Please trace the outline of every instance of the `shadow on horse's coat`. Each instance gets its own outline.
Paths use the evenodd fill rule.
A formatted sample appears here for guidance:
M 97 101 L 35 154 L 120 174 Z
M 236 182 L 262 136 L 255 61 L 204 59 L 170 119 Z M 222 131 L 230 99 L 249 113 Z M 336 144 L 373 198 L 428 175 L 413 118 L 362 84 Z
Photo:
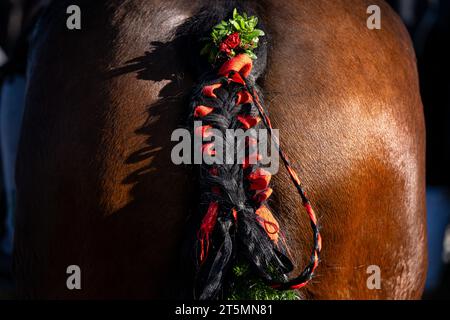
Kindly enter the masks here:
M 32 52 L 26 110 L 17 167 L 18 209 L 15 257 L 15 271 L 20 293 L 26 297 L 61 298 L 156 298 L 177 296 L 182 290 L 183 273 L 179 273 L 180 255 L 187 219 L 195 208 L 195 180 L 188 168 L 173 165 L 170 158 L 172 130 L 184 125 L 188 111 L 186 98 L 200 71 L 192 68 L 189 36 L 176 34 L 202 7 L 213 7 L 209 1 L 123 1 L 93 2 L 73 1 L 83 6 L 82 31 L 72 33 L 64 28 L 65 1 L 55 3 L 40 23 Z M 313 283 L 301 290 L 304 298 L 419 298 L 423 289 L 426 256 L 424 218 L 424 126 L 413 51 L 406 33 L 398 19 L 382 1 L 374 1 L 382 7 L 383 25 L 382 30 L 368 30 L 366 26 L 367 1 L 268 1 L 246 1 L 246 7 L 264 22 L 269 41 L 267 69 L 259 82 L 264 92 L 274 127 L 280 129 L 281 144 L 294 162 L 298 163 L 305 187 L 320 217 L 324 243 L 322 261 Z M 287 175 L 282 169 L 274 179 L 274 199 L 272 205 L 293 249 L 297 273 L 304 265 L 311 243 L 309 225 Z M 82 291 L 71 291 L 66 288 L 66 267 L 72 264 L 80 265 L 82 272 Z M 381 266 L 382 290 L 368 290 L 366 269 L 371 265 Z M 224 16 L 213 16 L 205 28 L 209 28 L 225 16 L 237 2 L 224 2 Z
M 179 57 L 176 64 L 166 63 L 167 57 L 176 55 L 181 46 L 186 44 L 185 39 L 182 35 L 175 35 L 173 39 L 164 43 L 155 41 L 151 43 L 151 50 L 146 52 L 143 56 L 130 60 L 123 66 L 107 72 L 106 77 L 118 77 L 128 74 L 135 76 L 140 80 L 158 82 L 164 82 L 164 86 L 159 90 L 158 100 L 147 107 L 147 117 L 142 126 L 136 129 L 135 133 L 146 138 L 146 145 L 141 148 L 130 153 L 125 161 L 124 165 L 138 165 L 138 169 L 132 172 L 122 180 L 122 184 L 131 185 L 130 196 L 132 200 L 112 215 L 111 219 L 119 225 L 123 215 L 127 216 L 127 212 L 149 212 L 145 209 L 149 201 L 149 190 L 151 185 L 158 181 L 158 177 L 163 172 L 170 173 L 177 170 L 170 157 L 171 153 L 170 137 L 174 127 L 180 127 L 184 125 L 188 109 L 180 109 L 180 104 L 187 103 L 187 98 L 193 81 L 185 77 L 186 66 Z M 175 280 L 179 285 L 173 289 L 169 286 L 161 291 L 168 290 L 173 297 L 190 296 L 184 291 L 189 287 L 189 283 L 186 279 L 192 278 L 192 273 L 181 267 L 188 265 L 180 261 L 181 254 L 171 262 L 173 280 L 168 280 L 168 284 Z M 156 213 L 154 224 L 149 229 L 164 227 L 166 219 L 171 219 L 166 210 L 151 210 Z M 192 180 L 184 191 L 185 197 L 193 198 L 196 189 Z M 161 186 L 169 192 L 169 198 L 165 201 L 173 201 L 170 197 L 170 191 L 179 181 L 174 180 L 170 184 Z M 165 123 L 169 122 L 173 125 L 161 128 L 155 128 L 153 123 L 162 119 Z M 169 230 L 165 236 L 148 240 L 153 242 L 165 241 L 165 237 L 171 236 Z M 186 178 L 196 180 L 188 168 L 184 167 Z M 178 109 L 179 117 L 169 118 L 174 114 L 167 111 Z M 178 242 L 182 242 L 184 231 L 177 234 Z M 186 214 L 181 220 L 187 224 L 190 215 Z M 193 208 L 195 203 L 191 203 L 187 208 Z M 181 245 L 176 250 L 181 252 Z M 184 230 L 183 226 L 178 230 Z

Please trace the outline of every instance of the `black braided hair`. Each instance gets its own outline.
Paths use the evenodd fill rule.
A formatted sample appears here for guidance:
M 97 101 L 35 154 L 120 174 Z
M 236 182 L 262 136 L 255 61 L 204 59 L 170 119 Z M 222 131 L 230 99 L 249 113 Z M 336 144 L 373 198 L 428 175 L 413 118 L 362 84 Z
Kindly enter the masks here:
M 310 261 L 303 271 L 295 278 L 288 280 L 287 276 L 293 269 L 293 265 L 288 257 L 285 241 L 274 241 L 264 224 L 272 224 L 278 234 L 278 225 L 269 210 L 266 201 L 268 196 L 261 199 L 256 196 L 255 188 L 251 188 L 250 176 L 261 169 L 258 164 L 244 165 L 236 162 L 237 157 L 236 148 L 227 149 L 225 145 L 231 142 L 224 138 L 222 150 L 233 150 L 231 155 L 224 154 L 224 158 L 231 157 L 236 161 L 232 164 L 201 164 L 197 167 L 199 186 L 198 222 L 195 226 L 197 234 L 193 248 L 195 260 L 195 272 L 194 297 L 200 299 L 213 299 L 218 297 L 233 265 L 238 259 L 247 261 L 255 272 L 269 285 L 280 290 L 301 288 L 310 281 L 318 264 L 321 241 L 316 217 L 295 173 L 280 146 L 275 142 L 281 158 L 291 177 L 300 195 L 303 204 L 310 218 L 314 236 L 314 244 Z M 258 58 L 250 73 L 242 74 L 238 69 L 220 73 L 219 67 L 225 65 L 226 61 L 218 62 L 216 68 L 211 68 L 200 77 L 199 83 L 193 91 L 190 101 L 190 127 L 194 128 L 194 121 L 202 121 L 202 127 L 193 129 L 191 134 L 204 136 L 208 130 L 216 129 L 225 137 L 227 129 L 267 128 L 272 137 L 272 126 L 262 106 L 261 94 L 254 80 L 264 72 L 267 54 L 267 44 L 265 39 L 256 51 Z M 214 153 L 214 141 L 202 143 L 202 152 Z M 262 224 L 258 211 L 262 208 L 267 209 L 272 219 L 266 220 Z M 242 119 L 256 119 L 263 120 L 246 126 Z M 207 15 L 199 16 L 209 21 L 212 17 Z M 205 62 L 199 63 L 204 70 Z M 242 99 L 243 93 L 246 93 L 246 98 Z
M 255 212 L 261 204 L 253 199 L 254 194 L 249 188 L 245 176 L 256 169 L 258 165 L 252 165 L 244 169 L 241 163 L 234 164 L 215 164 L 211 165 L 203 164 L 199 166 L 200 184 L 200 213 L 208 212 L 208 206 L 212 203 L 218 203 L 218 212 L 210 243 L 211 248 L 205 261 L 199 266 L 197 280 L 197 297 L 201 299 L 210 299 L 216 297 L 222 287 L 224 279 L 237 256 L 243 256 L 250 262 L 261 276 L 269 282 L 284 280 L 284 275 L 292 270 L 292 265 L 283 252 L 275 246 L 257 219 Z M 191 119 L 195 120 L 194 112 L 198 106 L 208 106 L 214 108 L 208 115 L 201 117 L 202 124 L 218 130 L 225 136 L 227 129 L 242 129 L 242 123 L 237 120 L 239 115 L 257 116 L 258 111 L 254 103 L 236 104 L 238 93 L 247 87 L 243 84 L 228 82 L 224 76 L 216 79 L 203 81 L 196 89 L 192 97 L 191 104 L 192 111 Z M 215 98 L 206 96 L 202 93 L 206 86 L 221 83 L 221 87 L 214 90 Z M 201 250 L 198 241 L 196 250 Z M 237 150 L 233 150 L 235 159 Z M 223 143 L 230 143 L 225 139 Z

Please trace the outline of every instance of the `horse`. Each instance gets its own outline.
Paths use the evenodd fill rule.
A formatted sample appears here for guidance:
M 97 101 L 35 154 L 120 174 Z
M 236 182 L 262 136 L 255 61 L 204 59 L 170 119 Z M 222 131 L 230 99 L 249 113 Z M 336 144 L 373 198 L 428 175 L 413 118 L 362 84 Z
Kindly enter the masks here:
M 187 99 L 199 78 L 200 55 L 195 44 L 199 36 L 230 15 L 234 7 L 259 17 L 268 42 L 255 62 L 256 82 L 263 94 L 273 127 L 280 130 L 280 143 L 296 167 L 318 216 L 323 242 L 319 265 L 311 282 L 296 292 L 301 299 L 417 299 L 421 297 L 426 274 L 425 175 L 425 130 L 414 53 L 407 31 L 398 17 L 383 0 L 257 1 L 160 0 L 91 1 L 52 2 L 34 30 L 29 61 L 26 103 L 16 169 L 17 205 L 14 257 L 14 270 L 19 296 L 27 298 L 62 299 L 155 298 L 193 297 L 183 287 L 191 274 L 184 271 L 181 257 L 186 237 L 186 229 L 198 206 L 197 178 L 190 167 L 175 165 L 171 160 L 171 133 L 184 124 L 188 115 Z M 295 275 L 306 265 L 311 249 L 310 224 L 287 171 L 281 169 L 272 179 L 273 194 L 270 203 L 289 244 Z M 70 30 L 66 27 L 67 7 L 74 4 L 81 8 L 81 30 Z M 381 9 L 381 30 L 367 28 L 367 7 L 374 4 Z M 72 291 L 67 288 L 68 267 L 74 265 L 81 270 L 81 289 Z M 370 269 L 378 267 L 381 284 L 376 288 L 369 285 Z

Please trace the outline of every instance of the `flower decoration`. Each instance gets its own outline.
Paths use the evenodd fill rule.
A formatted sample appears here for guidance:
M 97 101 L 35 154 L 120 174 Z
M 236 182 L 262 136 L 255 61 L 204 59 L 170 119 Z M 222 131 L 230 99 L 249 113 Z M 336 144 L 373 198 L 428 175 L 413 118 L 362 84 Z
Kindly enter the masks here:
M 231 58 L 240 53 L 245 53 L 253 59 L 257 59 L 257 57 L 253 51 L 258 47 L 259 37 L 264 36 L 264 32 L 256 27 L 258 23 L 258 18 L 255 16 L 248 17 L 244 12 L 241 16 L 235 8 L 233 12 L 232 18 L 227 21 L 222 21 L 213 28 L 209 38 L 206 39 L 208 41 L 201 51 L 201 55 L 207 55 L 208 61 L 213 64 L 215 64 L 217 60 L 227 59 Z

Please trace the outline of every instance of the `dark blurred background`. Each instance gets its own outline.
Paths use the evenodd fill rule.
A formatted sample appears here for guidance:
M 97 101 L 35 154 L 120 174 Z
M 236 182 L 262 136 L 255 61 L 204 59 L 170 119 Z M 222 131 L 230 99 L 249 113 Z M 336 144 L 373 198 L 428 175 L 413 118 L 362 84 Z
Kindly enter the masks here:
M 450 184 L 450 76 L 450 0 L 389 0 L 390 5 L 399 13 L 410 33 L 415 48 L 418 64 L 421 94 L 424 106 L 427 134 L 427 199 L 429 266 L 425 295 L 424 299 L 446 299 L 450 298 L 450 198 L 449 188 Z
M 450 0 L 386 0 L 402 18 L 410 33 L 416 51 L 422 98 L 424 107 L 427 130 L 427 193 L 429 268 L 424 299 L 450 299 L 450 293 L 450 158 L 450 45 Z M 14 166 L 15 146 L 19 134 L 10 127 L 20 125 L 23 102 L 22 96 L 25 89 L 24 74 L 26 65 L 27 39 L 40 12 L 49 0 L 0 0 L 0 148 L 2 156 L 0 160 L 0 299 L 12 296 L 12 285 L 10 267 L 12 231 L 11 225 L 14 208 L 15 185 L 10 174 Z M 383 15 L 381 11 L 381 25 L 383 29 Z

